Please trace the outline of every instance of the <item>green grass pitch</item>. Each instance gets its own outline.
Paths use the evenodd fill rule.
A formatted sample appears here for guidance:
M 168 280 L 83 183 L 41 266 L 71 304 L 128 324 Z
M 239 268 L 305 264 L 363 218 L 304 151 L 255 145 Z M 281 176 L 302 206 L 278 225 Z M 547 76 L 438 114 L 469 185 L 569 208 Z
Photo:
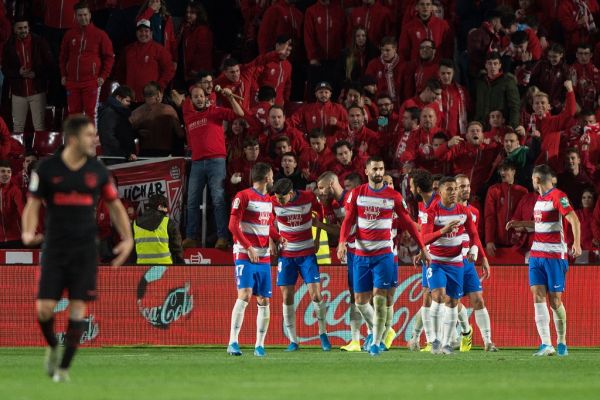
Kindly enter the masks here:
M 254 358 L 251 348 L 244 348 L 244 355 L 240 357 L 227 356 L 224 348 L 190 347 L 80 349 L 71 370 L 71 383 L 55 384 L 42 372 L 43 348 L 0 348 L 0 400 L 41 399 L 45 400 L 148 399 L 250 399 L 304 400 L 339 399 L 484 399 L 527 399 L 600 399 L 600 349 L 571 349 L 568 357 L 533 358 L 531 350 L 503 350 L 495 354 L 488 354 L 478 349 L 449 356 L 436 356 L 395 348 L 375 358 L 365 353 L 344 353 L 338 350 L 326 353 L 314 348 L 303 348 L 297 353 L 284 353 L 282 348 L 267 348 L 267 357 L 263 359 Z

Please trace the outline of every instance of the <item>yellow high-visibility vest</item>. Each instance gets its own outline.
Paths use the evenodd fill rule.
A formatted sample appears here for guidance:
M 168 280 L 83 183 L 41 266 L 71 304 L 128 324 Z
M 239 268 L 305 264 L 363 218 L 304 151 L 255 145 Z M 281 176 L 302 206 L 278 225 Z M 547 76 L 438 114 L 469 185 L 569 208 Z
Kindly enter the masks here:
M 330 251 L 328 241 L 328 236 L 325 230 L 321 229 L 320 233 L 319 244 L 318 250 L 316 254 L 317 264 L 320 265 L 331 264 Z M 313 240 L 316 239 L 317 232 L 317 228 L 313 226 L 312 231 Z
M 150 264 L 159 265 L 172 264 L 172 259 L 169 247 L 168 225 L 169 217 L 164 217 L 160 224 L 156 229 L 152 231 L 141 228 L 134 221 L 134 238 L 137 256 L 137 264 Z

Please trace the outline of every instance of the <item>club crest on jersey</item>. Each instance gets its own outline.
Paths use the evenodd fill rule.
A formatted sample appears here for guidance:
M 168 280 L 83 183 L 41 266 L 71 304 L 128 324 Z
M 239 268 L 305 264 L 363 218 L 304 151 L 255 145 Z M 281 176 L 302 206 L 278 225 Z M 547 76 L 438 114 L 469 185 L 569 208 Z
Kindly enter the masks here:
M 380 208 L 375 206 L 365 206 L 364 208 L 364 212 L 367 220 L 376 220 L 378 217 L 380 213 Z
M 94 173 L 85 173 L 84 175 L 84 179 L 85 185 L 91 189 L 96 187 L 98 182 L 97 175 Z
M 260 212 L 259 216 L 259 220 L 261 225 L 268 225 L 271 218 L 271 213 L 269 212 Z
M 569 201 L 567 197 L 562 197 L 560 200 L 560 204 L 565 208 L 569 207 Z
M 296 214 L 288 216 L 287 217 L 287 225 L 291 227 L 297 227 L 301 225 L 303 216 L 300 214 Z

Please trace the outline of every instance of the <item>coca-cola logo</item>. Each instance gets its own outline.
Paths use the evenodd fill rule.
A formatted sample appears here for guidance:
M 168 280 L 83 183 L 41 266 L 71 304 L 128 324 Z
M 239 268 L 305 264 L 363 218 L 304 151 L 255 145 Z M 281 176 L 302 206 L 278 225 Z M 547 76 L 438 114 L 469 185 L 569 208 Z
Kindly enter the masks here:
M 399 283 L 395 294 L 394 301 L 397 307 L 394 311 L 392 324 L 397 333 L 397 337 L 404 335 L 405 342 L 410 339 L 415 316 L 411 314 L 409 304 L 416 303 L 420 304 L 423 293 L 421 282 L 421 273 L 416 273 Z M 323 299 L 328 305 L 326 319 L 329 337 L 338 337 L 346 341 L 350 336 L 350 290 L 344 290 L 334 297 L 328 288 L 331 281 L 329 274 L 322 272 L 321 277 Z M 310 296 L 307 285 L 302 285 L 297 290 L 294 300 L 296 309 L 300 310 L 299 303 L 308 303 L 302 316 L 303 324 L 309 327 L 314 327 L 315 336 L 307 337 L 298 336 L 299 342 L 307 342 L 319 339 L 317 314 L 312 301 L 308 301 Z M 397 301 L 401 296 L 403 301 Z
M 193 308 L 193 296 L 190 291 L 191 283 L 185 282 L 182 286 L 171 288 L 163 292 L 161 285 L 151 285 L 153 283 L 158 282 L 162 279 L 168 268 L 164 266 L 153 266 L 144 275 L 138 284 L 137 293 L 137 302 L 140 313 L 148 323 L 157 328 L 164 329 L 168 329 L 172 323 L 190 314 Z M 151 296 L 147 296 L 148 292 L 158 289 L 159 293 L 155 293 Z M 152 304 L 148 304 L 144 301 L 146 297 L 150 297 Z M 157 304 L 156 299 L 158 298 L 162 300 Z
M 86 323 L 80 340 L 80 344 L 82 344 L 93 341 L 99 334 L 99 325 L 95 318 L 94 314 L 90 314 L 82 320 Z M 67 298 L 62 298 L 57 304 L 54 309 L 54 313 L 58 313 L 67 310 L 69 302 Z M 64 344 L 66 336 L 66 331 L 56 332 L 56 337 L 59 344 Z

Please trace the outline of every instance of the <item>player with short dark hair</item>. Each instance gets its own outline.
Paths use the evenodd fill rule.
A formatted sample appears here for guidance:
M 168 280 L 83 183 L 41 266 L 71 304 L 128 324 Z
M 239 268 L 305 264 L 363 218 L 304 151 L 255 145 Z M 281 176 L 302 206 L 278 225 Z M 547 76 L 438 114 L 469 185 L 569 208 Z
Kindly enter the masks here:
M 68 370 L 81 338 L 85 323 L 86 303 L 96 298 L 97 251 L 96 242 L 97 231 L 95 207 L 100 197 L 105 200 L 114 224 L 122 240 L 113 250 L 116 257 L 111 263 L 117 267 L 126 260 L 133 247 L 133 241 L 127 213 L 117 196 L 117 191 L 106 168 L 94 158 L 96 154 L 96 129 L 88 116 L 72 115 L 63 124 L 65 148 L 60 152 L 42 161 L 32 174 L 29 187 L 30 195 L 22 216 L 22 240 L 25 245 L 35 245 L 43 241 L 37 307 L 38 321 L 42 332 L 49 346 L 46 353 L 46 370 L 55 382 L 69 381 Z M 69 303 L 69 319 L 65 342 L 64 354 L 60 357 L 57 339 L 54 333 L 54 309 L 64 289 L 68 289 Z M 39 211 L 43 201 L 46 207 L 45 236 L 36 233 Z
M 254 355 L 260 357 L 265 357 L 264 343 L 270 319 L 269 300 L 272 294 L 270 262 L 269 237 L 277 243 L 281 238 L 274 228 L 272 205 L 269 194 L 273 184 L 273 172 L 270 165 L 259 162 L 252 167 L 251 177 L 253 186 L 237 193 L 232 203 L 229 227 L 234 239 L 234 247 L 235 273 L 238 292 L 238 296 L 232 311 L 230 338 L 226 353 L 236 356 L 242 355 L 238 342 L 238 337 L 244 318 L 245 310 L 252 295 L 257 297 L 258 310 L 257 321 L 257 334 Z M 280 240 L 285 244 L 285 239 Z
M 422 234 L 425 242 L 430 244 L 429 249 L 431 253 L 432 262 L 427 271 L 427 281 L 432 297 L 430 312 L 433 338 L 431 350 L 432 354 L 451 354 L 455 351 L 449 343 L 452 330 L 456 328 L 458 317 L 458 301 L 463 295 L 463 286 L 464 266 L 462 249 L 464 240 L 463 234 L 467 233 L 470 243 L 474 244 L 469 250 L 467 257 L 469 261 L 474 261 L 479 253 L 486 258 L 471 213 L 468 208 L 457 202 L 457 186 L 455 177 L 445 177 L 440 180 L 439 187 L 440 200 L 430 205 L 427 210 L 427 220 L 422 226 Z M 442 309 L 442 303 L 446 303 L 444 313 Z M 443 317 L 443 330 L 441 325 Z
M 369 352 L 373 357 L 380 354 L 387 313 L 387 293 L 397 282 L 397 271 L 392 250 L 391 231 L 394 211 L 397 216 L 401 227 L 409 232 L 418 244 L 423 258 L 428 261 L 429 255 L 416 226 L 409 216 L 403 199 L 400 194 L 384 184 L 385 166 L 380 156 L 371 156 L 367 162 L 365 171 L 369 181 L 353 190 L 346 200 L 346 215 L 341 227 L 337 256 L 341 260 L 346 259 L 346 243 L 352 227 L 356 223 L 355 252 L 353 271 L 354 289 L 357 307 L 368 325 L 373 327 L 373 337 Z M 373 307 L 368 303 L 373 299 Z
M 279 252 L 277 284 L 281 289 L 283 300 L 283 313 L 284 327 L 291 342 L 286 351 L 295 351 L 299 349 L 296 331 L 296 316 L 294 304 L 295 287 L 299 274 L 307 286 L 317 318 L 319 329 L 319 336 L 323 351 L 330 351 L 331 347 L 326 330 L 326 320 L 327 304 L 323 302 L 323 298 L 321 294 L 320 275 L 315 252 L 315 244 L 312 234 L 312 220 L 315 215 L 320 221 L 322 217 L 322 208 L 313 192 L 304 190 L 294 190 L 294 184 L 290 179 L 282 178 L 277 181 L 273 187 L 274 194 L 271 198 L 274 210 L 276 225 L 280 235 L 286 240 L 286 244 Z
M 534 356 L 550 356 L 556 353 L 560 356 L 568 355 L 566 343 L 566 311 L 561 299 L 562 293 L 565 289 L 565 276 L 568 269 L 568 252 L 564 228 L 564 219 L 568 220 L 573 233 L 573 244 L 571 250 L 571 257 L 576 258 L 581 255 L 580 236 L 580 222 L 565 193 L 555 188 L 553 184 L 554 172 L 548 165 L 538 165 L 533 169 L 532 180 L 534 189 L 540 194 L 533 211 L 534 221 L 511 221 L 507 224 L 506 229 L 517 228 L 534 228 L 534 236 L 529 259 L 529 284 L 534 298 L 535 320 L 538 332 L 542 342 Z M 557 335 L 557 351 L 552 345 L 549 326 L 550 317 L 546 303 L 547 295 L 550 299 L 550 305 L 553 311 L 553 317 Z

